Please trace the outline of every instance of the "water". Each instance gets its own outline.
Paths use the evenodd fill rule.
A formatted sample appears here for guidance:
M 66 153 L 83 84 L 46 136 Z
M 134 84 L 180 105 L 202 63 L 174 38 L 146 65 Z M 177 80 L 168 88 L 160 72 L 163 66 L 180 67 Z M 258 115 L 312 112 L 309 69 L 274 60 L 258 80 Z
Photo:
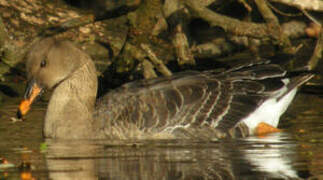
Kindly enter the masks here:
M 263 137 L 250 137 L 243 139 L 228 139 L 215 142 L 169 141 L 142 141 L 138 142 L 118 141 L 46 141 L 41 137 L 42 121 L 46 106 L 43 102 L 35 105 L 25 122 L 11 122 L 10 117 L 15 115 L 16 108 L 18 103 L 15 99 L 1 107 L 0 115 L 0 158 L 4 158 L 9 162 L 0 164 L 0 179 L 88 179 L 144 180 L 161 179 L 169 180 L 182 179 L 295 179 L 301 178 L 312 179 L 323 179 L 323 98 L 312 95 L 299 94 L 287 113 L 282 118 L 282 127 L 286 130 Z

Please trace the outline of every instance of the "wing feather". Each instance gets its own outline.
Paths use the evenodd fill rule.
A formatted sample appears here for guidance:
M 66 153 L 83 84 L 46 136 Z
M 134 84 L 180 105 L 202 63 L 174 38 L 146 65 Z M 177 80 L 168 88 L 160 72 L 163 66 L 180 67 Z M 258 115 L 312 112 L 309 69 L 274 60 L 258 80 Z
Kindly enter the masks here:
M 240 66 L 221 73 L 215 71 L 197 72 L 190 72 L 180 73 L 171 77 L 166 77 L 149 80 L 145 80 L 129 83 L 109 93 L 100 100 L 98 104 L 96 115 L 103 119 L 101 127 L 117 125 L 124 125 L 124 123 L 136 124 L 137 128 L 147 131 L 161 131 L 167 128 L 172 128 L 181 127 L 181 131 L 186 129 L 207 128 L 209 132 L 217 131 L 225 133 L 232 132 L 235 127 L 241 130 L 235 134 L 244 134 L 241 129 L 246 128 L 239 125 L 240 121 L 254 111 L 268 98 L 274 98 L 287 92 L 305 82 L 312 77 L 308 75 L 302 75 L 289 79 L 289 85 L 286 85 L 286 71 L 279 66 L 274 64 L 270 64 L 266 61 L 265 63 L 250 64 L 245 66 Z M 187 132 L 183 134 L 195 134 L 192 132 Z

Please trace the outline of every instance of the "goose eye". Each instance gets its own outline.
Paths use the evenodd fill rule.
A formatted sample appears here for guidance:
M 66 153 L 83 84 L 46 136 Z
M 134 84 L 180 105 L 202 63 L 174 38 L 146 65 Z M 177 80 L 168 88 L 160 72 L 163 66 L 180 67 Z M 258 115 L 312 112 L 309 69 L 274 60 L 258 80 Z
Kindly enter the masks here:
M 44 60 L 42 60 L 40 64 L 41 69 L 42 68 L 46 66 L 46 61 Z

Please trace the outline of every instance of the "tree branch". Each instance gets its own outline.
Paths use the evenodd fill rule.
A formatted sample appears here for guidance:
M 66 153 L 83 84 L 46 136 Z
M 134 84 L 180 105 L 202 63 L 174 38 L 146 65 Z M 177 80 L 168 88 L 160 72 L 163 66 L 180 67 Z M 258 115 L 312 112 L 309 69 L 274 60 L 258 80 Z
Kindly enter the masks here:
M 165 76 L 171 76 L 172 74 L 172 73 L 165 65 L 161 60 L 157 58 L 157 57 L 152 51 L 148 45 L 142 43 L 141 46 L 141 47 L 146 53 L 150 60 L 154 65 L 159 72 L 160 72 Z
M 287 5 L 296 7 L 302 9 L 317 11 L 323 11 L 323 1 L 321 0 L 269 0 L 271 1 L 280 3 L 285 4 Z
M 246 22 L 240 21 L 236 19 L 223 15 L 217 13 L 207 8 L 202 6 L 199 4 L 194 0 L 187 0 L 183 2 L 185 3 L 185 5 L 194 13 L 199 17 L 203 19 L 208 22 L 212 26 L 218 26 L 222 28 L 226 31 L 231 33 L 235 35 L 252 37 L 255 38 L 274 38 L 276 37 L 268 32 L 267 27 L 265 24 L 261 24 Z
M 268 31 L 274 36 L 275 36 L 275 39 L 278 39 L 281 44 L 282 42 L 281 46 L 286 47 L 291 47 L 291 43 L 289 39 L 283 32 L 278 19 L 267 5 L 267 4 L 266 0 L 255 0 L 256 6 L 257 4 L 258 9 L 262 15 L 265 20 L 267 24 Z
M 323 31 L 322 28 L 318 38 L 317 43 L 312 56 L 309 62 L 308 63 L 308 68 L 311 70 L 315 69 L 315 68 L 317 65 L 319 61 L 322 57 L 323 51 Z

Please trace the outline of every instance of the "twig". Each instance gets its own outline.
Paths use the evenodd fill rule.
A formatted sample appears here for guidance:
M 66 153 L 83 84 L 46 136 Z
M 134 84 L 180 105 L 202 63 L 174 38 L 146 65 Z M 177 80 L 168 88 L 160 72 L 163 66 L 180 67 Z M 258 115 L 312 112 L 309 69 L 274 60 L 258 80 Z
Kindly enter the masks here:
M 256 6 L 257 4 L 258 9 L 267 23 L 270 24 L 277 26 L 279 26 L 279 21 L 276 16 L 275 16 L 267 5 L 267 2 L 264 0 L 255 0 Z
M 153 68 L 153 65 L 146 59 L 144 59 L 142 63 L 143 71 L 143 75 L 145 79 L 149 79 L 157 77 L 157 76 Z
M 316 24 L 319 25 L 321 25 L 321 23 L 315 18 L 311 15 L 305 10 L 304 9 L 300 9 L 306 17 L 307 17 Z
M 159 72 L 166 76 L 171 76 L 172 74 L 171 72 L 160 59 L 158 59 L 154 53 L 152 51 L 149 46 L 145 44 L 141 44 L 141 48 L 145 51 L 150 60 L 154 65 Z
M 194 65 L 195 63 L 195 61 L 192 53 L 190 50 L 188 40 L 184 32 L 183 31 L 182 26 L 184 26 L 184 24 L 182 22 L 175 27 L 175 35 L 173 38 L 172 42 L 175 48 L 177 56 L 177 60 L 179 65 L 190 64 Z
M 160 16 L 157 22 L 154 26 L 151 33 L 153 36 L 157 36 L 163 31 L 167 30 L 168 27 L 165 17 L 162 16 L 161 18 Z
M 318 39 L 312 56 L 308 63 L 308 69 L 311 70 L 315 69 L 315 68 L 317 65 L 319 61 L 322 57 L 323 49 L 323 31 L 321 27 L 321 31 L 320 31 Z
M 267 5 L 274 11 L 278 14 L 283 15 L 281 16 L 295 17 L 299 16 L 303 16 L 303 13 L 299 12 L 300 13 L 290 13 L 284 12 L 280 10 L 273 5 L 269 2 L 267 2 Z
M 244 0 L 238 0 L 242 5 L 243 3 L 243 5 L 248 12 L 250 13 L 252 10 L 251 6 Z

